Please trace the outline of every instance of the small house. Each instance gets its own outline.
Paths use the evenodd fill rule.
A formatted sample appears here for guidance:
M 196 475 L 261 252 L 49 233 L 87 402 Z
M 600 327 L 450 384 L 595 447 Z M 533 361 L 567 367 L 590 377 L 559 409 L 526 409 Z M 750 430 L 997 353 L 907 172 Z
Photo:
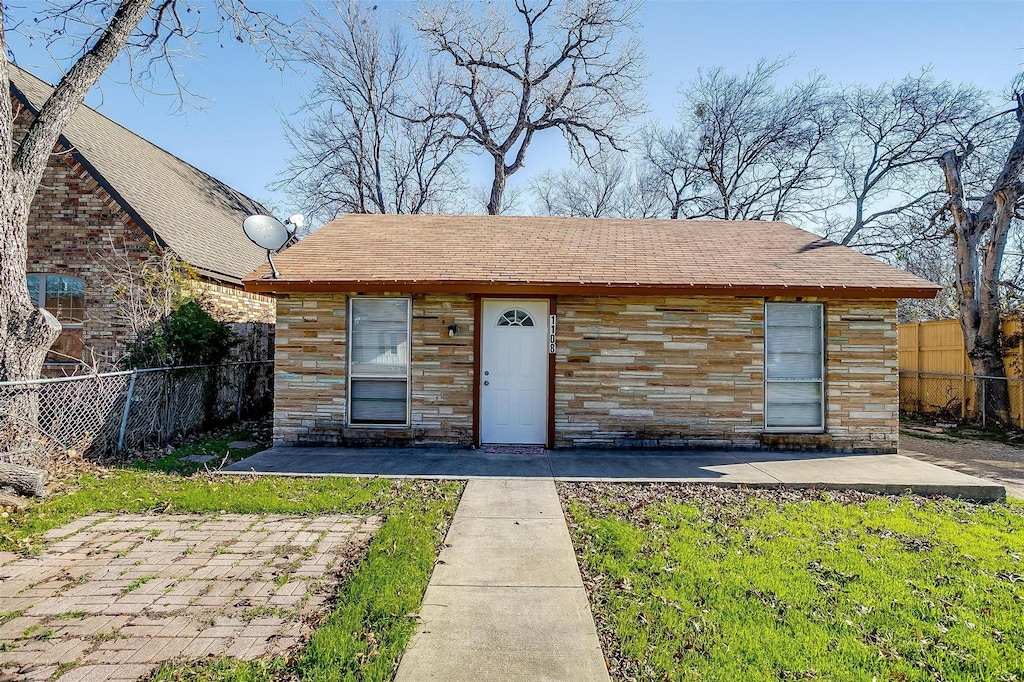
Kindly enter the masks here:
M 244 279 L 247 290 L 277 296 L 274 438 L 277 445 L 532 445 L 549 447 L 772 448 L 891 453 L 898 443 L 897 298 L 935 296 L 938 286 L 788 224 L 778 222 L 630 220 L 531 217 L 351 215 L 332 222 L 278 257 L 279 279 L 268 279 L 265 266 Z
M 115 292 L 126 278 L 139 278 L 139 265 L 157 253 L 170 253 L 190 266 L 198 278 L 197 286 L 212 316 L 226 322 L 273 323 L 274 301 L 269 297 L 244 291 L 241 278 L 266 259 L 266 254 L 247 239 L 239 227 L 249 214 L 267 212 L 262 205 L 83 104 L 74 112 L 51 155 L 30 210 L 27 260 L 29 293 L 35 303 L 55 315 L 64 328 L 47 357 L 47 373 L 75 372 L 81 365 L 106 367 L 116 359 L 133 334 L 114 301 Z M 15 64 L 9 64 L 11 96 L 17 134 L 22 135 L 54 88 Z

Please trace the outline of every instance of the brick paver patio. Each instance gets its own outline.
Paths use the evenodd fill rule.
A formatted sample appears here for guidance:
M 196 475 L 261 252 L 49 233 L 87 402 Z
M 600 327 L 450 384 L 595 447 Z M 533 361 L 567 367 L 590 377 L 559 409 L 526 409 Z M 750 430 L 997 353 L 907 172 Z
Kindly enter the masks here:
M 308 618 L 322 609 L 335 583 L 335 573 L 345 557 L 378 530 L 380 519 L 348 516 L 182 515 L 122 515 L 92 514 L 46 534 L 51 543 L 38 557 L 0 553 L 0 680 L 59 680 L 63 682 L 135 680 L 151 672 L 159 663 L 176 658 L 198 659 L 223 655 L 248 659 L 285 651 L 296 644 L 309 629 Z

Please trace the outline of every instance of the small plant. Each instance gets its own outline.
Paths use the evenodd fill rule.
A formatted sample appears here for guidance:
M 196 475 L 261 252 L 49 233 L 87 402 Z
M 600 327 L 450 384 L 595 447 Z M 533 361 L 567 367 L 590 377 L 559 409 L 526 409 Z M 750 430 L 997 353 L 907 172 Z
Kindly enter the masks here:
M 98 645 L 104 642 L 115 640 L 120 638 L 121 636 L 120 632 L 116 630 L 114 631 L 105 631 L 101 630 L 92 635 L 90 640 L 94 645 Z
M 294 620 L 298 615 L 297 611 L 290 610 L 279 607 L 265 606 L 255 607 L 246 611 L 242 614 L 242 618 L 246 623 L 261 617 L 277 617 L 286 620 Z
M 87 615 L 85 611 L 78 610 L 63 613 L 55 616 L 55 620 L 62 621 L 74 620 L 82 618 Z
M 121 592 L 122 595 L 128 594 L 138 589 L 159 576 L 153 575 L 148 575 L 146 576 L 142 576 L 128 584 Z
M 57 669 L 53 674 L 53 679 L 59 679 L 63 675 L 75 668 L 76 668 L 78 664 L 77 661 L 68 661 L 60 664 Z

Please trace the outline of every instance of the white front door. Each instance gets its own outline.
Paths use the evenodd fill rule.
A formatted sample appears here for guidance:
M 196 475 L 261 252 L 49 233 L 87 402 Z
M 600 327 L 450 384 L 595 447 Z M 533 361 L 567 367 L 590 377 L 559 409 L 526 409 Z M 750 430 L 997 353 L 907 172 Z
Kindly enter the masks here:
M 482 443 L 525 444 L 545 444 L 547 431 L 548 367 L 548 299 L 483 299 L 482 304 L 482 355 L 478 369 L 480 373 L 480 423 Z

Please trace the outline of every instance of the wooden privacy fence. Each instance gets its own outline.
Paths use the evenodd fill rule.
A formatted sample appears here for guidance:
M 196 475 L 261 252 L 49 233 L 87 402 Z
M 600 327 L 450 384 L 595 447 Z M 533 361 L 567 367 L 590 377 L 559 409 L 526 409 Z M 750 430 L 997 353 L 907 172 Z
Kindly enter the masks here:
M 946 418 L 965 420 L 976 415 L 977 407 L 977 389 L 987 391 L 993 382 L 1007 381 L 1010 400 L 1011 416 L 1014 423 L 1024 428 L 1024 337 L 1020 319 L 1012 319 L 1003 322 L 1003 337 L 1010 343 L 1004 354 L 1004 367 L 1006 378 L 976 378 L 969 360 L 958 320 L 947 320 L 899 324 L 898 331 L 901 411 L 939 415 Z

